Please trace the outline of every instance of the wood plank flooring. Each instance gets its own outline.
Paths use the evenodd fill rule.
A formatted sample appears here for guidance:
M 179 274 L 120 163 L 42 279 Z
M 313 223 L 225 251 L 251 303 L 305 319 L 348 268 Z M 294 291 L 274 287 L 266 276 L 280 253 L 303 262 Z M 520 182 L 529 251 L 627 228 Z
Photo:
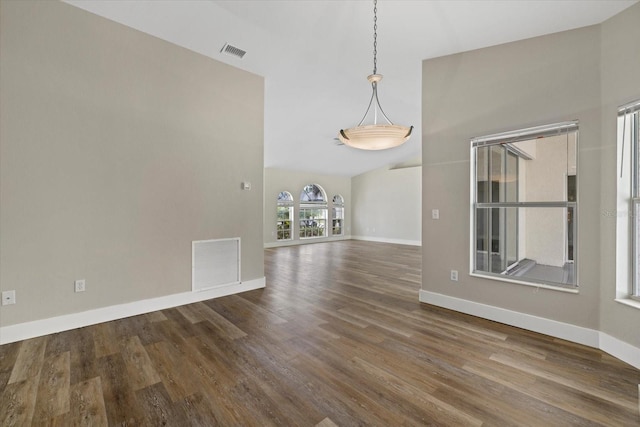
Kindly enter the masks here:
M 419 247 L 355 241 L 342 241 L 265 250 L 267 288 L 0 346 L 0 426 L 108 426 L 382 426 L 629 426 L 640 425 L 638 394 L 640 371 L 598 350 L 419 303 L 418 296 L 421 275 Z

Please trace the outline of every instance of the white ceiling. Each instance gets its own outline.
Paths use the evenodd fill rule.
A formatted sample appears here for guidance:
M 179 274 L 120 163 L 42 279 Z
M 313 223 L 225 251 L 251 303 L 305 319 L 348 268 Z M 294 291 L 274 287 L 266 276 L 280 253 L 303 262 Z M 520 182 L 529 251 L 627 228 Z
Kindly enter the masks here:
M 413 137 L 400 148 L 370 152 L 335 145 L 338 129 L 355 126 L 362 118 L 371 95 L 370 85 L 365 79 L 373 70 L 373 1 L 298 1 L 294 0 L 200 1 L 112 1 L 68 0 L 73 5 L 207 56 L 265 77 L 265 167 L 301 170 L 318 173 L 352 176 L 383 166 L 399 163 L 419 156 L 421 151 L 421 60 L 600 23 L 638 1 L 598 0 L 432 0 L 428 1 L 378 0 L 378 72 L 386 76 L 379 86 L 380 103 L 394 123 L 415 126 Z M 219 52 L 227 42 L 248 52 L 242 60 Z

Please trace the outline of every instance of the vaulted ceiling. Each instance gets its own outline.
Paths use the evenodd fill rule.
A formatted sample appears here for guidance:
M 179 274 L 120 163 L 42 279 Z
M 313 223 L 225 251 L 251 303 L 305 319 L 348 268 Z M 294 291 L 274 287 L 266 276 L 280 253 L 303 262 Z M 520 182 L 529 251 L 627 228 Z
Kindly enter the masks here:
M 373 1 L 298 1 L 294 0 L 200 1 L 116 1 L 66 0 L 70 4 L 215 59 L 265 77 L 265 166 L 347 176 L 352 176 L 383 166 L 403 162 L 421 155 L 421 60 L 600 23 L 630 6 L 637 1 L 597 0 L 453 0 L 380 0 L 378 4 L 378 72 L 385 76 L 379 87 L 380 101 L 389 118 L 399 124 L 415 126 L 413 137 L 401 147 L 388 150 L 369 152 L 337 145 L 335 139 L 339 129 L 355 126 L 364 113 L 372 91 L 366 78 L 373 70 Z M 248 52 L 242 59 L 220 52 L 226 42 Z

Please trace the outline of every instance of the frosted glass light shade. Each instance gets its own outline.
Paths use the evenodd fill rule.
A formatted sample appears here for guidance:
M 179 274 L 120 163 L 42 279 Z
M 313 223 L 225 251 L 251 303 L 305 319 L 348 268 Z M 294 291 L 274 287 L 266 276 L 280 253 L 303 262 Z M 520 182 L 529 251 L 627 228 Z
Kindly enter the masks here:
M 368 150 L 381 150 L 396 147 L 402 144 L 410 138 L 414 126 L 409 127 L 398 125 L 392 125 L 374 124 L 370 125 L 359 126 L 347 129 L 341 130 L 338 136 L 341 142 L 354 148 Z

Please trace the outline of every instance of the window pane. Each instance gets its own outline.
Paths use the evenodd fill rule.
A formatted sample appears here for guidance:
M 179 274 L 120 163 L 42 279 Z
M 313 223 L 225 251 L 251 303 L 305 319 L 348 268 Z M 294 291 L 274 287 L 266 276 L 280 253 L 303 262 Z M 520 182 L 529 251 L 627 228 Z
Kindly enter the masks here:
M 490 276 L 510 277 L 514 280 L 574 287 L 576 283 L 574 272 L 574 246 L 576 227 L 577 180 L 576 176 L 577 130 L 558 135 L 551 132 L 552 124 L 543 135 L 531 135 L 531 139 L 514 142 L 514 138 L 505 138 L 503 143 L 475 146 L 472 158 L 475 162 L 474 203 L 473 245 L 475 252 L 473 259 L 475 273 L 485 273 Z
M 478 239 L 476 253 L 476 270 L 500 274 L 509 268 L 518 261 L 517 255 L 518 251 L 517 243 L 518 241 L 518 213 L 516 208 L 481 208 L 477 210 L 478 218 L 486 222 L 482 225 L 483 233 L 477 235 Z M 486 218 L 491 218 L 491 224 L 487 225 Z M 486 231 L 489 227 L 491 230 L 491 235 Z
M 520 185 L 519 201 L 528 202 L 551 201 L 568 201 L 567 182 L 567 176 L 576 176 L 576 150 L 577 132 L 563 135 L 543 138 L 511 144 L 521 155 L 519 178 L 524 185 Z
M 485 243 L 476 251 L 475 272 L 486 272 L 516 279 L 550 284 L 571 286 L 575 285 L 574 264 L 568 257 L 567 244 L 569 221 L 566 219 L 573 215 L 573 208 L 513 207 L 515 208 L 479 208 L 478 213 L 482 212 L 499 220 L 492 233 L 491 250 L 487 252 Z
M 309 184 L 304 187 L 301 193 L 300 197 L 301 203 L 306 202 L 317 203 L 322 202 L 326 203 L 326 199 L 323 190 L 318 186 L 314 184 Z
M 504 147 L 500 146 L 492 146 L 490 149 L 489 163 L 490 167 L 489 169 L 490 173 L 490 202 L 499 202 L 504 201 L 503 190 L 503 174 L 504 166 L 503 161 Z
M 634 158 L 635 164 L 633 176 L 632 175 L 633 180 L 632 191 L 633 197 L 637 198 L 640 197 L 640 112 L 635 112 L 632 117 L 632 126 L 631 139 L 633 142 L 635 150 L 634 151 Z
M 286 192 L 280 192 L 277 199 L 279 203 L 280 202 L 293 202 L 293 198 L 291 194 L 290 193 L 285 191 Z
M 505 150 L 506 156 L 506 167 L 504 179 L 505 181 L 504 190 L 505 194 L 504 201 L 509 202 L 518 202 L 518 186 L 519 182 L 518 167 L 518 156 L 510 152 Z
M 476 180 L 477 184 L 476 189 L 476 199 L 478 203 L 487 203 L 489 200 L 489 192 L 488 188 L 489 182 L 488 176 L 489 164 L 489 160 L 488 153 L 489 147 L 481 147 L 476 149 L 476 156 L 477 160 L 476 167 Z
M 277 206 L 277 220 L 276 224 L 277 234 L 277 240 L 287 240 L 292 239 L 291 229 L 292 225 L 293 207 L 291 206 Z
M 327 208 L 301 208 L 299 213 L 300 233 L 300 238 L 317 237 L 322 237 L 326 235 Z
M 633 295 L 639 297 L 640 297 L 640 199 L 636 199 L 634 202 L 633 216 L 634 234 L 634 251 L 632 255 L 633 257 L 633 274 L 634 278 L 633 289 Z
M 343 226 L 344 208 L 340 207 L 334 207 L 332 210 L 332 235 L 343 235 Z

